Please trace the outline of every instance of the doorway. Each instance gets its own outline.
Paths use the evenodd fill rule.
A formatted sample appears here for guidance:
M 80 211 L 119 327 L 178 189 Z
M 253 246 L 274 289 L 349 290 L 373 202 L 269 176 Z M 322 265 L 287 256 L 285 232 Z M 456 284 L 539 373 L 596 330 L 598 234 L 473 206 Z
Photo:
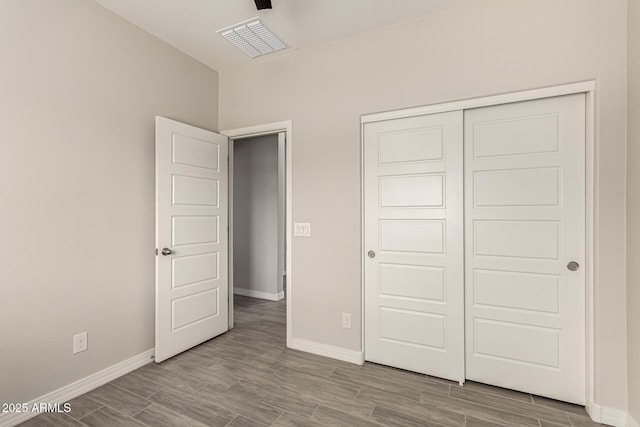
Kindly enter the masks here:
M 233 295 L 276 301 L 284 300 L 285 263 L 285 223 L 286 189 L 285 174 L 286 142 L 284 132 L 270 134 L 230 141 L 230 147 L 232 163 L 230 167 L 233 186 L 231 198 L 233 228 L 230 232 L 233 245 Z
M 234 328 L 234 294 L 252 297 L 261 297 L 276 301 L 283 297 L 286 308 L 286 343 L 289 348 L 291 340 L 291 325 L 293 278 L 291 261 L 292 253 L 292 121 L 285 121 L 222 131 L 221 133 L 229 138 L 230 143 L 229 160 L 231 180 L 229 186 L 230 195 L 229 250 L 229 286 L 231 291 L 229 295 L 229 328 Z M 277 169 L 277 185 L 276 194 L 277 208 L 272 210 L 276 215 L 276 238 L 270 240 L 278 255 L 274 274 L 268 273 L 274 291 L 252 288 L 250 275 L 243 271 L 237 279 L 235 273 L 247 259 L 236 266 L 236 240 L 241 246 L 239 253 L 246 249 L 246 233 L 241 227 L 237 228 L 234 220 L 238 207 L 234 205 L 236 190 L 234 179 L 236 175 L 235 147 L 240 148 L 241 162 L 252 159 L 251 153 L 251 145 L 264 144 L 258 149 L 267 150 L 275 141 Z M 241 187 L 249 180 L 258 179 L 252 173 L 250 177 L 239 175 Z M 249 221 L 245 211 L 238 219 Z M 237 202 L 244 203 L 248 201 L 239 198 Z M 258 152 L 254 152 L 254 157 L 259 157 Z M 241 238 L 236 238 L 236 229 Z M 273 240 L 277 240 L 277 246 L 273 245 Z M 271 155 L 271 165 L 275 162 Z M 255 257 L 260 257 L 261 253 L 256 253 Z M 270 180 L 274 182 L 273 173 Z

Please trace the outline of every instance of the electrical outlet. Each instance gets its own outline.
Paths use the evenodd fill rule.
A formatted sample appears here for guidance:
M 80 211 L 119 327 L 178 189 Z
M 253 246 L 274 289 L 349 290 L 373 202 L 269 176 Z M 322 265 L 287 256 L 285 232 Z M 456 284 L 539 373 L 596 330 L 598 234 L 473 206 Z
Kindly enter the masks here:
M 351 314 L 349 313 L 343 313 L 342 316 L 342 327 L 348 329 L 352 328 L 351 327 Z
M 86 331 L 81 333 L 73 336 L 73 352 L 74 354 L 85 351 L 88 349 L 88 336 Z

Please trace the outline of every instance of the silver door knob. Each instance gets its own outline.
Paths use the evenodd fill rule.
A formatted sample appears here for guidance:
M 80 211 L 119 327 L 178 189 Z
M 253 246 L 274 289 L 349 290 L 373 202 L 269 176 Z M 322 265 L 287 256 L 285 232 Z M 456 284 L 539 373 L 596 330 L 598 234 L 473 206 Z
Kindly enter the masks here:
M 376 255 L 374 251 L 370 250 L 367 254 L 369 258 L 375 258 Z
M 571 271 L 576 271 L 579 269 L 580 265 L 576 262 L 574 261 L 572 261 L 567 264 L 567 268 Z
M 171 255 L 173 253 L 171 249 L 167 248 L 163 248 L 161 252 L 162 255 L 165 256 Z

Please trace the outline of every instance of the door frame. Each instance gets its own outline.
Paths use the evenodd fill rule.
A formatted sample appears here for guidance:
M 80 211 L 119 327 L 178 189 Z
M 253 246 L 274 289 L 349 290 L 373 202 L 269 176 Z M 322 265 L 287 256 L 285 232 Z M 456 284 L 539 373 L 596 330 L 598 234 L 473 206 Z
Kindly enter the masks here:
M 365 256 L 364 227 L 365 223 L 364 198 L 364 126 L 368 123 L 460 110 L 484 107 L 581 93 L 585 93 L 586 98 L 585 105 L 586 120 L 585 139 L 585 187 L 586 191 L 585 206 L 586 233 L 585 248 L 586 258 L 585 287 L 585 345 L 585 399 L 587 411 L 595 421 L 599 421 L 599 408 L 595 403 L 595 347 L 594 343 L 595 323 L 594 308 L 595 288 L 594 284 L 595 224 L 599 199 L 596 183 L 598 158 L 597 153 L 598 142 L 595 136 L 595 98 L 596 80 L 586 81 L 523 91 L 429 105 L 392 111 L 367 114 L 361 116 L 360 142 L 361 248 L 361 348 L 364 353 L 365 308 L 364 303 L 365 281 Z
M 285 183 L 286 187 L 285 206 L 285 214 L 286 218 L 285 225 L 286 232 L 285 245 L 286 273 L 286 346 L 290 347 L 292 332 L 292 270 L 292 254 L 293 250 L 292 239 L 292 208 L 293 204 L 292 189 L 292 120 L 225 130 L 219 133 L 229 138 L 229 250 L 229 329 L 233 329 L 234 323 L 233 300 L 234 302 L 233 285 L 233 187 L 233 141 L 253 137 L 285 133 Z

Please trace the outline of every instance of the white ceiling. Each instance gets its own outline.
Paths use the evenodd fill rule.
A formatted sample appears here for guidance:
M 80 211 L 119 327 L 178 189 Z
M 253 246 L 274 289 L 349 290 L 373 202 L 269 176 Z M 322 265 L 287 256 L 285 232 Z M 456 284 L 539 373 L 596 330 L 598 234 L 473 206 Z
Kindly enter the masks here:
M 409 20 L 456 6 L 467 0 L 272 0 L 273 9 L 257 11 L 253 0 L 94 0 L 129 21 L 198 60 L 217 70 L 224 70 L 277 56 L 286 55 L 301 49 Z M 219 35 L 215 31 L 257 16 L 261 17 L 274 33 L 292 48 L 255 59 L 251 59 Z

